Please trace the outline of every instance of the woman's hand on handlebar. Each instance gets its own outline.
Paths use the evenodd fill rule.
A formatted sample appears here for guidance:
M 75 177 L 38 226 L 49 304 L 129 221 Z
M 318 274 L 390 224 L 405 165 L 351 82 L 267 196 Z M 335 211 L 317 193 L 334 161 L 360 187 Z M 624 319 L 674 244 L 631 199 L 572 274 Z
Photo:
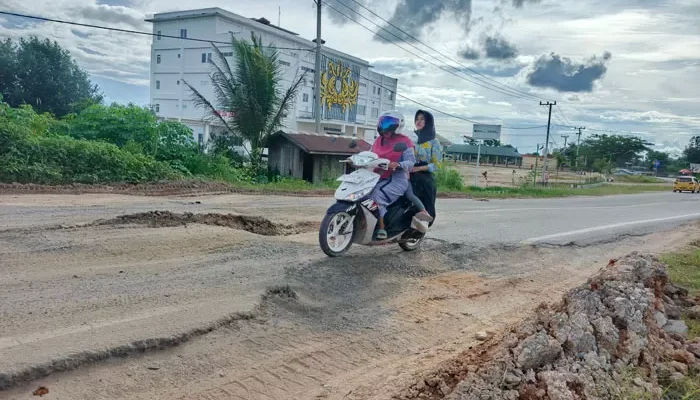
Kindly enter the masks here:
M 395 170 L 401 167 L 401 165 L 397 162 L 390 162 L 389 165 L 389 169 L 394 170 Z

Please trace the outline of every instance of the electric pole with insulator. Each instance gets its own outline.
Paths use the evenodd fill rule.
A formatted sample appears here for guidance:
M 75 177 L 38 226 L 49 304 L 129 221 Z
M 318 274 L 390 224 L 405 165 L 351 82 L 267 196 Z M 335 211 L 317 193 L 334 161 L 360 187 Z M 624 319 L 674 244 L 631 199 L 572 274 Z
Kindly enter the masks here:
M 551 121 L 552 107 L 556 105 L 556 101 L 552 102 L 546 101 L 548 102 L 540 102 L 540 105 L 547 106 L 549 107 L 548 118 L 547 132 L 545 144 L 544 157 L 543 174 L 542 172 L 543 178 L 543 183 L 546 184 L 547 176 L 546 177 L 547 170 L 549 146 L 549 141 Z
M 580 144 L 580 139 L 582 134 L 582 130 L 584 130 L 587 128 L 583 127 L 577 127 L 573 129 L 578 129 L 577 138 L 576 158 L 575 163 L 576 168 L 578 165 L 579 154 Z
M 315 0 L 317 7 L 317 26 L 316 49 L 315 69 L 314 86 L 314 98 L 316 133 L 321 134 L 321 116 L 322 104 L 320 92 L 321 78 L 322 48 L 321 30 L 322 18 L 322 0 Z

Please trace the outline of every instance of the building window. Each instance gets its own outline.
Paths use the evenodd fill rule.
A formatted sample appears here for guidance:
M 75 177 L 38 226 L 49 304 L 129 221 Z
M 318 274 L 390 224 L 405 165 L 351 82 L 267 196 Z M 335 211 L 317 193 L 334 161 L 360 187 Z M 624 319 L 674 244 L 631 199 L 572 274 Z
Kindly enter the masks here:
M 212 61 L 212 53 L 207 53 L 207 62 L 211 63 Z
M 160 104 L 155 104 L 155 112 L 158 112 L 156 113 L 160 112 Z
M 180 38 L 186 39 L 187 37 L 187 29 L 181 29 L 180 32 Z
M 298 58 L 298 53 L 292 52 L 290 53 L 291 57 L 296 58 Z
M 161 63 L 161 55 L 157 55 L 156 58 L 156 63 L 159 64 Z
M 377 94 L 380 95 L 381 95 L 381 88 L 377 88 Z
M 182 58 L 181 57 L 181 55 L 179 52 L 178 54 L 178 59 Z
M 161 85 L 160 86 L 160 81 L 158 80 L 156 80 L 155 85 L 157 90 L 159 90 Z
M 157 40 L 161 40 L 161 31 L 157 31 Z
M 302 70 L 303 71 L 311 73 L 315 73 L 315 70 L 314 69 L 302 66 L 301 68 Z
M 367 87 L 366 83 L 360 83 L 360 87 Z
M 373 94 L 376 94 L 376 89 L 377 89 L 374 85 L 373 87 Z
M 206 63 L 207 61 L 207 55 L 206 53 L 202 53 L 201 56 L 201 63 Z
M 389 96 L 389 100 L 392 100 L 393 101 L 395 97 L 394 98 L 394 93 L 392 92 L 390 92 Z
M 372 108 L 372 116 L 373 118 L 377 118 L 379 116 L 379 112 L 378 108 Z
M 198 142 L 201 146 L 203 143 L 203 139 L 204 135 L 201 133 L 199 133 L 198 136 Z
M 307 103 L 309 100 L 309 95 L 307 93 L 303 93 L 302 100 L 302 102 Z
M 183 111 L 185 109 L 187 109 L 187 105 L 185 104 L 183 104 L 182 107 Z
M 357 114 L 360 115 L 365 115 L 366 111 L 366 106 L 358 106 L 357 110 Z
M 180 85 L 180 80 L 177 80 L 176 84 L 179 85 Z
M 232 57 L 233 55 L 233 53 L 231 52 L 225 52 L 221 54 L 225 57 Z
M 290 66 L 291 64 L 289 62 L 280 60 L 279 63 L 282 65 L 286 66 Z

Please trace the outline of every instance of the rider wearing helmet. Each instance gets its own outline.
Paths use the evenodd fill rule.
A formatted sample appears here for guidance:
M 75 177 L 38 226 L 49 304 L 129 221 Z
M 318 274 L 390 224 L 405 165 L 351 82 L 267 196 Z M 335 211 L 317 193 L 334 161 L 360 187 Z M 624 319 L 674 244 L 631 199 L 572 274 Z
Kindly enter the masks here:
M 403 196 L 409 185 L 409 173 L 412 169 L 416 161 L 412 142 L 410 138 L 402 134 L 405 121 L 403 115 L 396 111 L 388 111 L 380 115 L 377 125 L 377 130 L 379 134 L 370 150 L 382 158 L 390 160 L 389 171 L 377 171 L 382 174 L 372 194 L 373 200 L 377 203 L 380 215 L 378 232 L 376 238 L 382 240 L 387 238 L 387 233 L 384 222 L 384 217 L 387 211 L 387 207 Z M 401 143 L 406 144 L 404 151 L 396 151 L 395 146 Z

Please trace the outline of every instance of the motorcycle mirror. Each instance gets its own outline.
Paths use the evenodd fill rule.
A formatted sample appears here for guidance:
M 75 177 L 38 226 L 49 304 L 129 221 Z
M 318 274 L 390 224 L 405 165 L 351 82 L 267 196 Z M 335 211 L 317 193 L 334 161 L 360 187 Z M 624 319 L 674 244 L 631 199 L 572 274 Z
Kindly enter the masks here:
M 354 140 L 352 140 L 349 144 L 349 148 L 354 148 L 358 146 L 356 141 Z
M 393 150 L 396 152 L 404 152 L 408 147 L 406 143 L 398 143 L 394 145 Z

